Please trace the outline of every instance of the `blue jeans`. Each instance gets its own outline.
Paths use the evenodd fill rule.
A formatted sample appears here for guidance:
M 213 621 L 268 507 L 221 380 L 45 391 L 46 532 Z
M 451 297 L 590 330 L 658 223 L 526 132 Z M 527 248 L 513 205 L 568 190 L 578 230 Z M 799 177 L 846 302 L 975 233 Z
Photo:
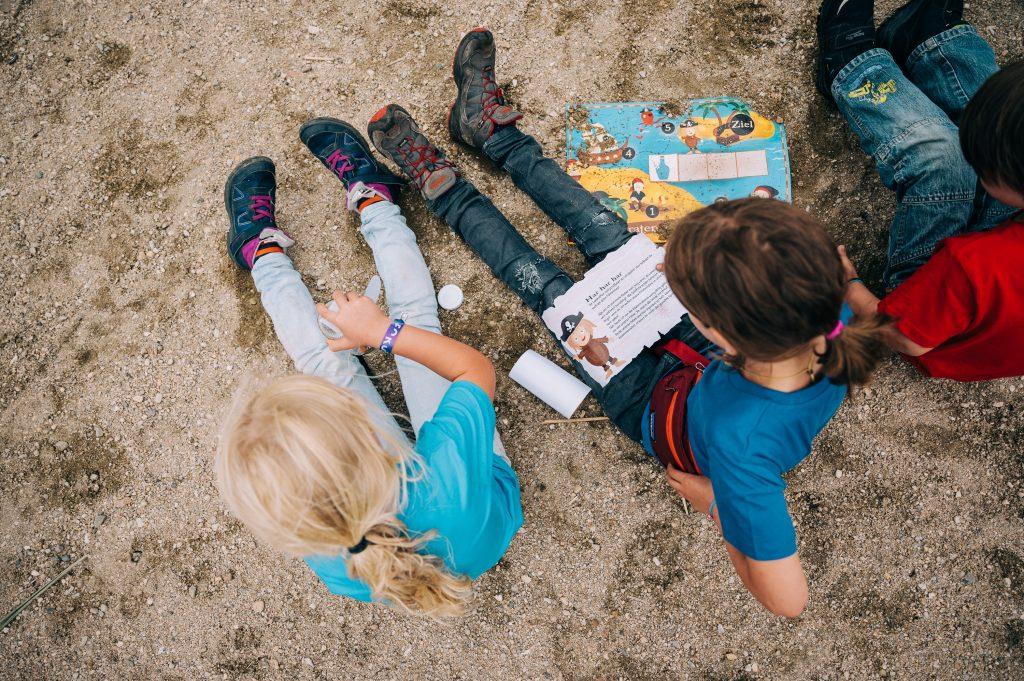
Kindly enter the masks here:
M 356 392 L 367 402 L 368 410 L 380 429 L 401 441 L 406 435 L 384 403 L 358 356 L 351 351 L 334 352 L 329 349 L 318 324 L 315 303 L 290 259 L 285 254 L 274 253 L 259 257 L 252 270 L 252 275 L 264 308 L 271 318 L 277 336 L 300 372 L 326 379 L 333 384 Z M 390 315 L 418 328 L 441 333 L 433 284 L 415 237 L 395 203 L 379 202 L 366 208 L 361 215 L 361 231 L 371 249 L 386 295 Z M 413 431 L 418 433 L 422 425 L 433 416 L 450 383 L 426 367 L 401 356 L 395 356 L 396 363 Z M 505 453 L 496 432 L 494 451 L 505 458 Z
M 564 229 L 591 267 L 632 237 L 625 223 L 564 172 L 554 160 L 545 157 L 540 146 L 533 138 L 510 126 L 497 131 L 484 145 L 483 151 L 494 163 L 508 172 L 515 185 L 525 192 L 551 219 Z M 526 305 L 539 315 L 574 284 L 573 279 L 553 262 L 536 252 L 497 208 L 468 181 L 460 179 L 453 188 L 429 204 L 431 211 L 440 216 Z M 580 378 L 589 386 L 611 420 L 635 441 L 641 441 L 641 420 L 656 381 L 674 366 L 675 359 L 647 349 L 635 358 L 602 388 L 575 359 L 570 358 Z M 687 316 L 665 336 L 681 340 L 701 352 L 707 353 L 712 346 L 697 330 Z
M 940 240 L 965 232 L 988 230 L 1008 218 L 1015 210 L 991 198 L 981 186 L 977 176 L 961 154 L 957 124 L 969 100 L 988 77 L 998 70 L 992 49 L 970 25 L 961 25 L 945 31 L 920 44 L 909 56 L 903 72 L 886 50 L 876 48 L 859 55 L 841 70 L 832 85 L 832 93 L 842 113 L 858 137 L 863 150 L 874 158 L 882 183 L 896 192 L 898 205 L 890 232 L 884 283 L 888 291 L 903 282 L 930 258 Z

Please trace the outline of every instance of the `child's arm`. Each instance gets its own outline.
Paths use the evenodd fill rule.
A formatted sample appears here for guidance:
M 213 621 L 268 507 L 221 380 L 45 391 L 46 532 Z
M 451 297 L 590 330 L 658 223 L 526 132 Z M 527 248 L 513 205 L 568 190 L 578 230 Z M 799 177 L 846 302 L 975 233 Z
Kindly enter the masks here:
M 806 607 L 808 595 L 807 583 L 797 553 L 783 559 L 768 561 L 758 561 L 749 558 L 726 541 L 726 546 L 731 560 L 740 579 L 754 597 L 774 614 L 789 617 L 797 617 Z M 707 477 L 689 474 L 670 466 L 667 470 L 669 485 L 690 502 L 697 511 L 707 513 L 714 496 L 711 482 Z M 716 509 L 711 513 L 721 532 L 721 522 Z
M 791 618 L 799 616 L 805 608 L 808 600 L 808 589 L 805 577 L 797 553 L 782 559 L 767 561 L 758 561 L 749 558 L 726 541 L 726 546 L 731 560 L 743 583 L 754 597 L 774 614 Z
M 860 280 L 851 282 L 847 289 L 846 298 L 847 303 L 857 317 L 866 318 L 876 315 L 878 306 L 880 301 Z M 917 357 L 923 355 L 934 348 L 924 347 L 912 341 L 903 334 L 893 325 L 888 325 L 882 331 L 882 338 L 890 348 L 905 355 Z M 844 245 L 838 248 L 845 272 L 848 280 L 858 278 L 857 271 L 848 257 Z
M 478 386 L 493 400 L 495 385 L 495 376 L 493 366 L 485 356 L 473 348 L 442 335 L 406 325 L 399 333 L 392 349 L 393 353 L 407 358 L 425 366 L 449 381 L 465 380 Z M 320 304 L 316 305 L 319 314 L 337 326 L 343 335 L 342 339 L 327 339 L 328 347 L 333 351 L 351 350 L 363 346 L 378 347 L 392 322 L 375 303 L 368 298 L 356 293 L 342 293 L 335 290 L 333 297 L 338 307 L 337 313 Z

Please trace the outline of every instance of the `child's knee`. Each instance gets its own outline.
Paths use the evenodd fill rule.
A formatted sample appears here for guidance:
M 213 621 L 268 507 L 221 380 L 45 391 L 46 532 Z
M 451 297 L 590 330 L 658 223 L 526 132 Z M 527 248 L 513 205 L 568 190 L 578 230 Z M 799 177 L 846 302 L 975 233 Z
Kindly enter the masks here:
M 959 195 L 972 196 L 976 190 L 977 178 L 962 156 L 958 131 L 949 121 L 928 120 L 913 126 L 907 131 L 900 145 L 910 151 L 899 171 L 902 175 L 926 179 L 929 193 L 953 196 Z
M 324 341 L 308 348 L 297 354 L 294 358 L 296 369 L 303 374 L 328 378 L 333 377 L 351 369 L 351 360 L 348 355 L 332 352 Z

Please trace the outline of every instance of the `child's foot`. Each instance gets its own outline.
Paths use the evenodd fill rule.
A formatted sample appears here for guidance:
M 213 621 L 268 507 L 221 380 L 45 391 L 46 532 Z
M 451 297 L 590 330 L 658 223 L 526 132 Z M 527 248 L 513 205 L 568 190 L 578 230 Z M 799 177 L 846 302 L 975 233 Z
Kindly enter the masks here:
M 441 196 L 454 185 L 458 177 L 458 172 L 442 151 L 431 143 L 420 130 L 411 116 L 404 108 L 391 103 L 376 113 L 369 123 L 367 132 L 378 151 L 397 165 L 402 175 L 413 181 L 426 200 L 433 200 Z
M 346 189 L 348 210 L 360 210 L 374 202 L 382 200 L 391 201 L 393 194 L 405 182 L 376 160 L 363 136 L 351 125 L 343 121 L 331 118 L 316 118 L 305 123 L 300 130 L 300 139 L 313 154 L 335 175 L 340 179 Z
M 817 21 L 817 28 L 819 48 L 816 81 L 816 86 L 819 91 L 829 102 L 833 101 L 831 86 L 839 72 L 852 60 L 864 52 L 876 46 L 873 13 L 873 0 L 824 0 Z
M 892 14 L 878 29 L 878 44 L 889 51 L 897 63 L 902 67 L 913 50 L 926 40 L 954 26 L 963 23 L 964 0 L 911 0 Z
M 228 252 L 240 269 L 251 270 L 256 259 L 271 252 L 282 252 L 295 243 L 286 232 L 277 227 L 274 216 L 276 193 L 275 165 L 268 157 L 252 157 L 240 163 L 231 173 L 225 185 L 225 202 L 230 222 L 227 237 Z
M 453 62 L 453 75 L 458 90 L 458 94 L 449 111 L 448 124 L 451 138 L 477 148 L 481 148 L 499 126 L 511 125 L 524 115 L 507 105 L 503 93 L 494 79 L 495 47 L 492 32 L 482 28 L 477 28 L 465 35 L 457 48 Z

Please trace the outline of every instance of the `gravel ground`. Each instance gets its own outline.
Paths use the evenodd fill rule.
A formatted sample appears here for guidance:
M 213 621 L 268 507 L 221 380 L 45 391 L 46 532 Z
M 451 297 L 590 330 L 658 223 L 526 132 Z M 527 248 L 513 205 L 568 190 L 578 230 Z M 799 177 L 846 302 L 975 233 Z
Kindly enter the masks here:
M 808 612 L 792 623 L 768 616 L 741 586 L 709 521 L 685 511 L 639 448 L 606 424 L 542 427 L 553 413 L 506 378 L 515 359 L 527 348 L 558 357 L 541 325 L 413 195 L 401 199 L 438 283 L 458 283 L 467 293 L 466 305 L 441 317 L 448 334 L 484 349 L 500 369 L 497 405 L 502 432 L 522 481 L 526 522 L 503 562 L 478 582 L 473 612 L 458 622 L 432 623 L 332 597 L 304 565 L 269 551 L 225 513 L 212 483 L 211 463 L 219 422 L 233 393 L 248 376 L 292 372 L 246 276 L 236 272 L 223 250 L 222 182 L 233 163 L 256 152 L 274 157 L 279 171 L 279 219 L 299 240 L 294 259 L 319 299 L 334 287 L 361 289 L 374 267 L 338 188 L 296 139 L 299 125 L 311 115 L 341 116 L 360 126 L 388 100 L 405 104 L 438 140 L 446 140 L 442 119 L 454 90 L 447 72 L 451 53 L 464 30 L 486 23 L 500 39 L 498 75 L 527 116 L 523 126 L 554 155 L 563 154 L 563 107 L 567 101 L 661 99 L 736 94 L 789 125 L 797 203 L 819 213 L 877 288 L 893 201 L 841 121 L 812 90 L 814 0 L 720 0 L 714 3 L 650 0 L 479 3 L 384 0 L 345 4 L 205 2 L 112 3 L 0 0 L 0 230 L 8 257 L 0 259 L 0 285 L 8 314 L 0 320 L 0 525 L 0 610 L 6 611 L 80 555 L 89 558 L 0 634 L 0 666 L 12 677 L 475 679 L 1021 678 L 1024 673 L 1022 379 L 967 385 L 923 380 L 898 360 L 886 362 L 872 387 L 845 405 L 817 441 L 814 453 L 789 478 L 789 497 L 812 590 Z M 584 265 L 551 222 L 478 156 L 449 145 L 457 162 L 540 250 L 579 276 Z M 991 0 L 967 11 L 1004 62 L 1023 57 L 1024 9 L 1018 0 Z M 401 410 L 398 386 L 391 376 L 381 383 L 389 403 Z

